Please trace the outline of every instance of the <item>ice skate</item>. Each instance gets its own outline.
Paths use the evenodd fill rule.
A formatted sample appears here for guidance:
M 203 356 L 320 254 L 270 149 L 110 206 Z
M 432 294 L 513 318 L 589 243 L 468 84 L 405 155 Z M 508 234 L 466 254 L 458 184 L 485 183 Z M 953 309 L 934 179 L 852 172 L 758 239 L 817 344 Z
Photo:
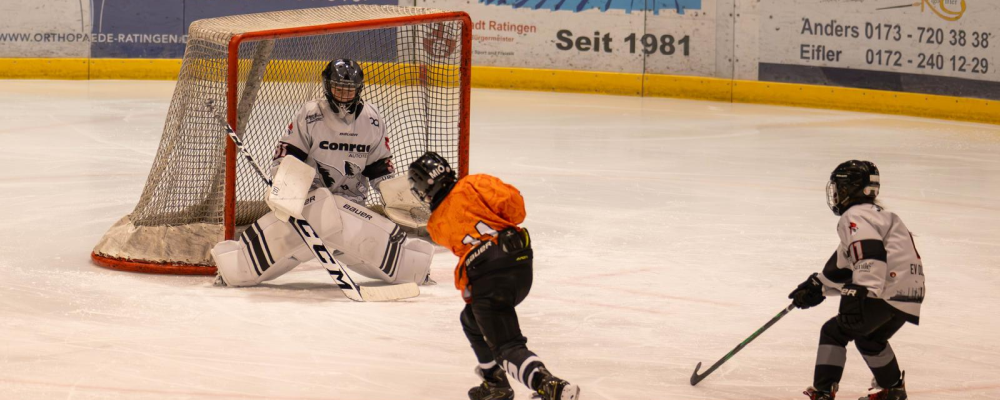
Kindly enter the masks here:
M 898 383 L 892 387 L 887 389 L 878 387 L 877 383 L 873 379 L 873 384 L 871 390 L 878 390 L 865 396 L 858 399 L 860 400 L 907 400 L 907 395 L 905 389 L 905 373 L 903 373 Z
M 819 391 L 813 387 L 808 388 L 802 393 L 809 396 L 810 400 L 831 400 L 835 399 L 836 390 L 838 386 L 834 385 L 833 390 L 830 392 Z
M 578 400 L 580 390 L 578 386 L 554 376 L 541 366 L 536 373 L 541 374 L 542 380 L 532 398 L 546 400 Z
M 509 383 L 503 370 L 498 366 L 494 366 L 488 370 L 484 370 L 477 366 L 474 372 L 484 380 L 479 386 L 474 387 L 469 390 L 468 395 L 470 400 L 514 400 L 514 392 Z

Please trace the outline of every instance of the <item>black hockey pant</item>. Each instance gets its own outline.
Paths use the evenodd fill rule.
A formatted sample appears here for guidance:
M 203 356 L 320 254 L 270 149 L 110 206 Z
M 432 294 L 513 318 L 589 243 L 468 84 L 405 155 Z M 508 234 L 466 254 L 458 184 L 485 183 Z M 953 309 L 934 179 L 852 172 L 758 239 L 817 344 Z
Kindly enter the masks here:
M 480 364 L 487 365 L 495 361 L 509 374 L 522 383 L 531 388 L 531 374 L 543 365 L 536 355 L 526 348 L 527 339 L 521 333 L 515 308 L 528 294 L 531 288 L 533 276 L 531 261 L 497 270 L 476 278 L 471 283 L 471 303 L 466 305 L 461 314 L 461 322 L 465 333 Z
M 880 387 L 888 388 L 897 383 L 901 376 L 900 370 L 894 353 L 888 341 L 903 325 L 906 321 L 905 315 L 881 299 L 867 299 L 865 304 L 864 321 L 861 328 L 857 330 L 846 329 L 839 324 L 836 317 L 832 318 L 822 326 L 814 376 L 814 387 L 819 390 L 828 392 L 841 380 L 846 360 L 846 345 L 853 340 Z

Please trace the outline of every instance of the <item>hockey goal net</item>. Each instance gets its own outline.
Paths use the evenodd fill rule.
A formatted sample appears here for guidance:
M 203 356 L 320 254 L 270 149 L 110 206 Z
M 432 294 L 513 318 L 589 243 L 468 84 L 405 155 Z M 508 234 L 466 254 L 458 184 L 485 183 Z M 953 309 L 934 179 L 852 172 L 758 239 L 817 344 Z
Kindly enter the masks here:
M 181 274 L 212 274 L 216 271 L 209 251 L 218 241 L 235 238 L 240 227 L 251 223 L 269 211 L 263 200 L 265 186 L 247 162 L 241 158 L 212 109 L 223 112 L 257 162 L 267 169 L 276 143 L 301 105 L 310 99 L 322 98 L 320 72 L 331 59 L 350 58 L 361 63 L 366 81 L 361 98 L 380 107 L 390 140 L 396 174 L 404 174 L 409 164 L 426 151 L 436 151 L 453 162 L 461 176 L 467 173 L 468 153 L 471 22 L 467 14 L 412 7 L 351 5 L 222 17 L 196 21 L 190 26 L 188 43 L 163 130 L 161 141 L 144 189 L 133 212 L 117 221 L 97 244 L 91 256 L 100 265 L 121 270 Z M 371 191 L 367 206 L 378 209 L 382 201 L 377 191 Z

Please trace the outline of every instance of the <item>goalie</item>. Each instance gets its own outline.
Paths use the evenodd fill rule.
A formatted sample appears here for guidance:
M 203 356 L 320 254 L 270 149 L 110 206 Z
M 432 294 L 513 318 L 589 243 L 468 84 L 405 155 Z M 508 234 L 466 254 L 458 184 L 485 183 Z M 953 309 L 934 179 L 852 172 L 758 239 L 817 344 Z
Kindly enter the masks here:
M 305 103 L 295 116 L 286 133 L 277 143 L 271 169 L 273 183 L 264 200 L 272 210 L 247 228 L 238 239 L 220 242 L 210 251 L 218 267 L 217 284 L 227 286 L 252 286 L 278 277 L 314 257 L 312 250 L 307 247 L 288 221 L 292 217 L 308 220 L 325 243 L 336 250 L 333 255 L 354 272 L 390 283 L 427 282 L 434 248 L 430 243 L 408 238 L 396 224 L 363 206 L 370 186 L 376 188 L 393 173 L 389 141 L 381 115 L 375 106 L 362 100 L 360 95 L 364 85 L 363 71 L 357 62 L 347 59 L 337 59 L 329 63 L 322 72 L 324 99 L 316 99 Z

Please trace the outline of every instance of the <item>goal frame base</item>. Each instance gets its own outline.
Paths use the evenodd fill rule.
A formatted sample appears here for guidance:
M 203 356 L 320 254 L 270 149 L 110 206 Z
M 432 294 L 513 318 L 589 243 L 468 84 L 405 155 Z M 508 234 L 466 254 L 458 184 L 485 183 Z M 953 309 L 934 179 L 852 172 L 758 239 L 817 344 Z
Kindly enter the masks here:
M 198 265 L 179 263 L 157 263 L 149 261 L 134 261 L 107 257 L 91 252 L 91 258 L 94 263 L 105 268 L 130 272 L 161 274 L 176 275 L 215 275 L 217 271 L 216 267 L 212 266 Z

